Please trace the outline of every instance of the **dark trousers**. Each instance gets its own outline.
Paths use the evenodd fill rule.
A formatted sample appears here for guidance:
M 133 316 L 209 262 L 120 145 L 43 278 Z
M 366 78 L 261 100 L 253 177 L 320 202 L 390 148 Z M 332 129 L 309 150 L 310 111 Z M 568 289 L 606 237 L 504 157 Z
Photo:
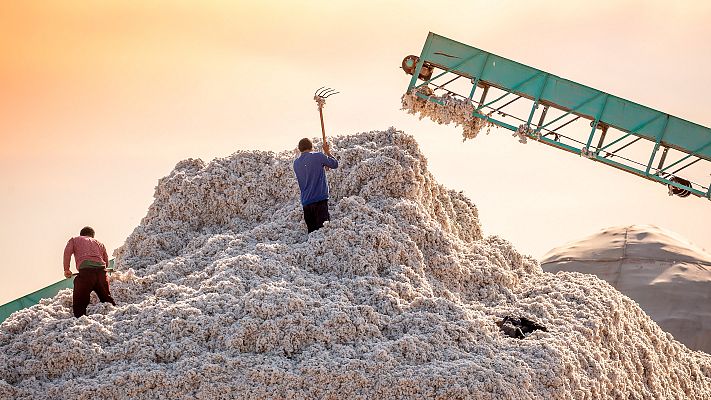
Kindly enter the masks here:
M 307 225 L 308 231 L 310 233 L 323 227 L 324 222 L 330 220 L 330 217 L 328 209 L 328 200 L 325 200 L 313 203 L 303 206 L 304 215 L 304 219 Z
M 86 309 L 90 302 L 90 295 L 93 290 L 96 293 L 101 302 L 108 302 L 115 305 L 115 301 L 110 295 L 108 278 L 106 272 L 103 268 L 82 268 L 74 279 L 73 302 L 73 310 L 75 318 L 86 315 Z

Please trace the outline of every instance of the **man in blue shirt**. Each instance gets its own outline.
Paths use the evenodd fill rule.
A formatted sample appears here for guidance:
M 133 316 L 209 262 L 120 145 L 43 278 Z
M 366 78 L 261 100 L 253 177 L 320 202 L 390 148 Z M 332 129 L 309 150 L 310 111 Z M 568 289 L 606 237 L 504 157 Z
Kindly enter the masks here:
M 300 140 L 298 148 L 301 153 L 300 157 L 294 161 L 294 169 L 301 193 L 301 201 L 304 213 L 304 218 L 310 233 L 323 227 L 324 222 L 330 220 L 330 216 L 328 210 L 328 202 L 329 194 L 327 180 L 325 174 L 324 167 L 335 169 L 338 167 L 338 161 L 332 157 L 328 143 L 324 141 L 323 148 L 323 153 L 313 151 L 313 145 L 310 139 L 306 138 Z

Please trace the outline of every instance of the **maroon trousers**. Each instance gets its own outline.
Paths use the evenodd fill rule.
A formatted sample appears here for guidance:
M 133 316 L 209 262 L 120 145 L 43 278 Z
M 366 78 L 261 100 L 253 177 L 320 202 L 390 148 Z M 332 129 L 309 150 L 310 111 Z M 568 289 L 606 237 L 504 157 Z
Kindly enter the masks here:
M 92 291 L 96 292 L 98 297 L 101 302 L 108 302 L 115 305 L 115 301 L 110 295 L 108 278 L 106 272 L 103 268 L 84 268 L 79 270 L 79 274 L 74 278 L 73 303 L 73 312 L 75 317 L 86 315 L 86 309 L 90 302 L 90 295 Z

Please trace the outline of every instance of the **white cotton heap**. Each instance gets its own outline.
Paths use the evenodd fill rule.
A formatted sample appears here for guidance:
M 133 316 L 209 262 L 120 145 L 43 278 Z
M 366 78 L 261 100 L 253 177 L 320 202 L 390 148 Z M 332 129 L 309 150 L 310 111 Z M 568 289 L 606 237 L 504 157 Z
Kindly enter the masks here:
M 401 99 L 402 103 L 402 109 L 413 115 L 419 113 L 419 119 L 427 117 L 439 124 L 448 124 L 453 123 L 457 126 L 461 126 L 463 130 L 463 140 L 470 139 L 474 139 L 482 129 L 487 128 L 487 135 L 494 124 L 481 118 L 474 116 L 475 107 L 471 101 L 458 98 L 447 93 L 442 96 L 435 96 L 430 88 L 426 86 L 422 86 L 403 95 Z M 422 94 L 435 101 L 424 99 L 417 95 L 417 93 Z
M 160 180 L 146 217 L 117 252 L 119 271 L 112 276 L 112 291 L 118 305 L 93 304 L 84 318 L 72 318 L 70 290 L 11 316 L 0 327 L 0 398 L 96 398 L 403 399 L 407 398 L 476 399 L 711 398 L 711 356 L 687 349 L 658 327 L 634 302 L 594 276 L 573 273 L 544 274 L 536 260 L 520 254 L 503 238 L 482 236 L 476 208 L 465 196 L 436 183 L 414 138 L 391 129 L 333 138 L 331 147 L 341 166 L 327 173 L 331 189 L 331 222 L 307 236 L 292 167 L 293 154 L 242 151 L 206 164 L 199 160 L 182 160 L 168 176 Z M 547 327 L 519 340 L 504 335 L 495 323 L 507 315 L 528 318 Z

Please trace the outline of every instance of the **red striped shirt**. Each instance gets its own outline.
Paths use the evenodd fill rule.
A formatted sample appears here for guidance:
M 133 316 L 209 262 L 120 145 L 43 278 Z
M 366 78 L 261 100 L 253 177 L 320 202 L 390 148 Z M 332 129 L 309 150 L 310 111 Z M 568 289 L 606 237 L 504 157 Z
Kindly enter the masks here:
M 80 236 L 69 239 L 64 251 L 64 271 L 70 271 L 70 260 L 73 253 L 74 256 L 77 270 L 84 261 L 89 260 L 99 262 L 103 262 L 105 267 L 108 266 L 108 257 L 106 249 L 104 245 L 96 239 L 86 236 Z

